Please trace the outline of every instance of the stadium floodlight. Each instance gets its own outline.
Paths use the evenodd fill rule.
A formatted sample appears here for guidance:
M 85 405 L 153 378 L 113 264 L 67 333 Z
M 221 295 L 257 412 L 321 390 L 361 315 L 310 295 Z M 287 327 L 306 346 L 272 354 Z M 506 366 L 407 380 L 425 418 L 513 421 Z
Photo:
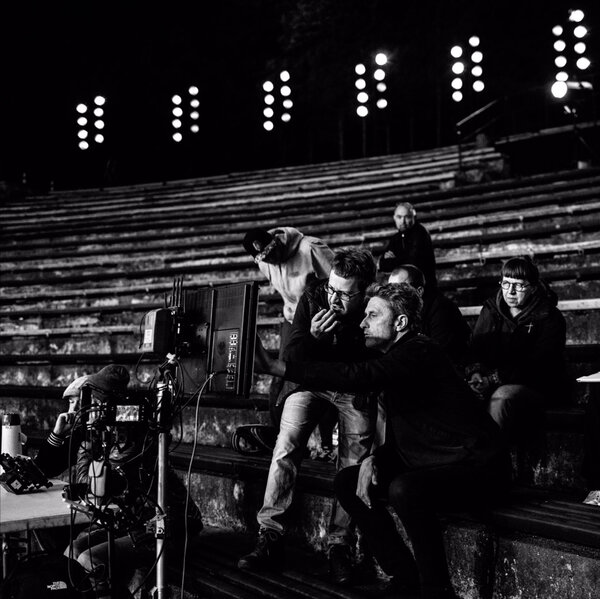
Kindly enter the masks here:
M 265 93 L 264 98 L 263 115 L 265 118 L 263 125 L 264 130 L 269 132 L 274 130 L 276 123 L 280 122 L 285 123 L 289 123 L 293 117 L 290 111 L 293 105 L 291 98 L 292 90 L 290 83 L 291 75 L 288 70 L 281 70 L 278 75 L 278 79 L 282 84 L 276 84 L 274 79 L 268 79 L 262 83 L 262 88 Z
M 384 66 L 388 62 L 388 58 L 386 54 L 382 52 L 379 52 L 375 57 L 375 63 L 380 66 Z
M 387 93 L 388 87 L 385 82 L 387 75 L 386 69 L 390 63 L 389 55 L 385 52 L 380 51 L 374 54 L 369 62 L 359 63 L 355 65 L 354 70 L 356 77 L 353 84 L 358 92 L 356 95 L 357 106 L 356 107 L 356 114 L 363 119 L 370 114 L 370 109 L 376 107 L 381 110 L 387 108 L 389 104 L 388 99 L 384 96 Z M 363 145 L 365 134 L 363 128 Z
M 564 52 L 566 48 L 566 44 L 564 40 L 560 39 L 559 39 L 555 41 L 553 45 L 554 49 L 558 52 Z
M 459 75 L 463 73 L 465 69 L 464 63 L 459 61 L 456 61 L 452 66 L 452 72 L 457 75 Z
M 555 80 L 561 82 L 567 82 L 568 80 L 568 74 L 564 71 L 558 71 L 555 76 Z
M 586 50 L 586 44 L 583 42 L 577 42 L 574 46 L 574 51 L 578 54 L 583 54 Z
M 380 68 L 375 70 L 373 75 L 374 79 L 378 81 L 382 81 L 384 80 L 386 75 L 384 70 Z
M 576 64 L 577 68 L 581 69 L 579 70 L 584 70 L 588 69 L 591 63 L 589 59 L 585 57 L 581 57 L 577 59 Z
M 571 9 L 569 12 L 569 21 L 573 22 L 578 23 L 582 21 L 584 17 L 584 14 L 582 10 L 578 9 Z
M 76 121 L 79 128 L 77 132 L 78 146 L 81 150 L 87 150 L 94 144 L 104 143 L 105 137 L 99 133 L 105 126 L 105 107 L 107 101 L 106 97 L 102 95 L 94 95 L 90 102 L 81 102 L 76 105 L 75 109 L 77 114 Z M 91 134 L 87 128 L 91 126 L 96 132 Z M 92 119 L 88 119 L 88 110 L 91 118 Z
M 558 99 L 561 99 L 565 97 L 568 91 L 567 83 L 563 81 L 555 81 L 551 87 L 551 92 L 554 97 Z
M 472 47 L 478 47 L 480 43 L 480 38 L 477 36 L 472 36 L 469 40 L 469 45 Z
M 182 99 L 180 95 L 175 94 L 175 95 L 172 96 L 172 103 L 176 105 L 180 105 L 182 103 Z
M 475 92 L 479 92 L 478 93 L 483 91 L 485 87 L 484 83 L 480 80 L 477 80 L 473 82 L 473 88 Z
M 198 133 L 199 131 L 199 126 L 195 123 L 190 126 L 190 131 L 193 133 Z
M 178 131 L 172 134 L 172 138 L 176 143 L 180 143 L 182 141 L 183 137 L 181 133 L 181 132 Z
M 173 108 L 172 112 L 173 116 L 179 118 L 183 116 L 183 110 L 181 107 L 177 106 Z
M 471 58 L 472 62 L 476 63 L 476 64 L 481 62 L 483 60 L 483 56 L 482 52 L 478 51 L 476 51 L 472 53 Z
M 482 68 L 480 65 L 476 65 L 471 69 L 471 73 L 474 77 L 478 78 L 482 76 L 482 72 L 483 72 Z
M 587 35 L 588 31 L 586 27 L 582 25 L 579 25 L 573 29 L 573 34 L 576 38 L 581 39 Z
M 194 96 L 198 95 L 199 91 L 199 88 L 196 86 L 194 85 L 189 87 L 188 92 L 190 95 Z
M 458 91 L 454 91 L 452 94 L 452 99 L 457 103 L 462 101 L 463 97 L 463 96 L 462 92 Z
M 555 65 L 559 68 L 563 68 L 567 65 L 567 60 L 565 56 L 560 55 L 555 58 Z
M 200 105 L 199 99 L 195 98 L 190 101 L 190 107 L 193 108 L 197 109 Z
M 453 58 L 459 58 L 462 56 L 463 52 L 462 47 L 461 47 L 457 45 L 451 48 L 450 53 Z
M 461 78 L 459 77 L 457 77 L 453 79 L 451 83 L 451 87 L 456 90 L 460 90 L 462 88 L 463 84 L 463 82 Z
M 563 27 L 559 25 L 555 25 L 552 30 L 552 33 L 557 37 L 562 35 L 563 33 Z

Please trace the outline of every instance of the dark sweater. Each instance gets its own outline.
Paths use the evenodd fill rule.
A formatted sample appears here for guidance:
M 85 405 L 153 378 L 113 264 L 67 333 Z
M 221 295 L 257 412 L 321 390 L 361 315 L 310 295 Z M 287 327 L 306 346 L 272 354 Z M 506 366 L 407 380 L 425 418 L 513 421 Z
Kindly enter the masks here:
M 285 376 L 301 384 L 351 392 L 382 393 L 387 415 L 386 441 L 381 451 L 396 451 L 407 466 L 413 468 L 436 466 L 461 462 L 484 464 L 506 451 L 497 426 L 456 371 L 440 347 L 425 336 L 411 332 L 402 337 L 388 352 L 364 361 L 345 363 L 288 363 Z
M 403 264 L 412 264 L 420 269 L 425 276 L 427 286 L 432 289 L 437 286 L 435 257 L 431 238 L 424 226 L 417 222 L 407 231 L 397 233 L 391 237 L 382 255 L 379 260 L 378 267 L 380 271 L 388 273 Z M 385 258 L 384 254 L 389 251 L 393 252 L 395 258 Z

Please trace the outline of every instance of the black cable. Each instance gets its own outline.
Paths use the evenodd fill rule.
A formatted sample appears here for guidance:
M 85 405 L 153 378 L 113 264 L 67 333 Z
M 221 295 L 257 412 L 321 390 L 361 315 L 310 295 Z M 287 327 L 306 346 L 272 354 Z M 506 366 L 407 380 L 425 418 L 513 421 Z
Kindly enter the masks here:
M 209 375 L 200 389 L 196 405 L 194 431 L 194 439 L 186 479 L 186 485 L 187 489 L 184 513 L 184 544 L 182 564 L 181 590 L 180 597 L 182 599 L 184 598 L 184 592 L 188 536 L 188 517 L 190 493 L 191 472 L 196 449 L 198 436 L 199 412 L 200 401 L 203 392 L 209 382 L 218 373 L 214 372 Z

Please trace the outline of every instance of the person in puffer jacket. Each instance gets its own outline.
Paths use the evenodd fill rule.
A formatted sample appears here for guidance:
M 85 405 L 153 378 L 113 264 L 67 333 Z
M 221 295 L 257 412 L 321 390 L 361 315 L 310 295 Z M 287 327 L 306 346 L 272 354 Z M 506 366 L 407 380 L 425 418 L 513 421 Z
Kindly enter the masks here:
M 501 271 L 500 290 L 485 302 L 474 328 L 470 348 L 471 362 L 466 371 L 467 379 L 471 387 L 482 400 L 486 401 L 489 413 L 511 440 L 519 441 L 524 434 L 538 428 L 543 419 L 543 408 L 565 402 L 570 392 L 565 360 L 566 324 L 563 316 L 557 307 L 557 296 L 541 278 L 537 267 L 528 257 L 516 257 L 505 261 Z

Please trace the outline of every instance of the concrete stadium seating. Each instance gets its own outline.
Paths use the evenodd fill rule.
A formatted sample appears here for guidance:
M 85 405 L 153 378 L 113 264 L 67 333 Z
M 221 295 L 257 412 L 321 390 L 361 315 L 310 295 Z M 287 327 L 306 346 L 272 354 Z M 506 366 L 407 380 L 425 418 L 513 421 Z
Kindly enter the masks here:
M 357 244 L 379 253 L 393 230 L 391 212 L 399 199 L 411 201 L 435 242 L 440 288 L 456 301 L 472 324 L 484 299 L 496 289 L 501 260 L 517 254 L 532 254 L 557 293 L 568 324 L 568 355 L 574 376 L 600 371 L 600 169 L 590 168 L 511 178 L 504 157 L 490 148 L 470 148 L 462 153 L 463 173 L 458 173 L 456 147 L 411 154 L 118 188 L 60 191 L 3 202 L 0 247 L 0 412 L 19 411 L 33 448 L 52 426 L 64 387 L 76 377 L 115 362 L 129 367 L 134 391 L 142 394 L 162 357 L 140 354 L 139 324 L 145 312 L 163 304 L 175 277 L 184 276 L 186 288 L 237 281 L 261 280 L 258 331 L 268 349 L 278 349 L 281 301 L 240 246 L 245 231 L 256 226 L 290 225 L 325 240 L 332 248 Z M 563 406 L 548 413 L 548 456 L 529 472 L 528 484 L 512 505 L 482 519 L 460 514 L 448 519 L 447 541 L 456 584 L 464 597 L 512 598 L 521 584 L 522 597 L 583 599 L 600 578 L 599 510 L 579 504 L 586 487 L 581 474 L 583 412 L 592 390 L 582 384 Z M 197 432 L 200 445 L 192 462 L 192 489 L 209 525 L 243 534 L 253 530 L 269 459 L 248 459 L 229 450 L 231 432 L 240 424 L 268 421 L 266 394 L 270 378 L 257 375 L 250 400 L 227 400 L 208 394 L 202 401 L 202 424 Z M 332 498 L 333 466 L 308 461 L 301 477 L 293 538 L 305 548 L 321 550 Z M 183 473 L 188 468 L 194 434 L 194 412 L 190 406 L 174 433 L 183 440 L 172 460 Z M 220 561 L 223 574 L 217 581 L 230 577 L 231 593 L 198 596 L 253 596 Z M 314 597 L 338 596 L 324 583 L 310 591 Z M 204 591 L 211 585 L 201 567 L 195 574 Z M 379 587 L 346 596 L 382 596 Z M 253 581 L 266 588 L 282 581 Z M 529 579 L 524 573 L 533 566 L 539 573 Z M 475 547 L 476 561 L 464 547 Z

